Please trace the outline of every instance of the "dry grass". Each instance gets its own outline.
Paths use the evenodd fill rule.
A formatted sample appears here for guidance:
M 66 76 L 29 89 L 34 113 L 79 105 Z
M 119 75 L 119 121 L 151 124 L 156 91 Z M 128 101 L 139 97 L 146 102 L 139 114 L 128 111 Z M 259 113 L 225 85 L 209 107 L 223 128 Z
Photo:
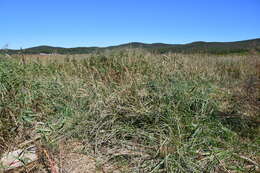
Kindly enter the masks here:
M 19 57 L 0 60 L 1 103 L 0 146 L 1 153 L 11 147 L 11 141 L 23 141 L 32 137 L 31 130 L 34 129 L 36 133 L 41 135 L 41 144 L 47 147 L 55 153 L 59 152 L 59 141 L 67 139 L 80 141 L 82 148 L 78 152 L 97 159 L 95 163 L 101 170 L 109 165 L 113 165 L 119 169 L 127 167 L 130 172 L 243 172 L 256 170 L 258 166 L 247 160 L 259 161 L 259 145 L 260 139 L 259 116 L 259 69 L 256 64 L 259 64 L 259 55 L 231 55 L 219 56 L 200 54 L 193 55 L 173 54 L 158 55 L 149 53 L 142 50 L 122 50 L 99 54 L 77 55 L 55 55 L 46 57 L 28 56 L 24 63 L 19 63 Z

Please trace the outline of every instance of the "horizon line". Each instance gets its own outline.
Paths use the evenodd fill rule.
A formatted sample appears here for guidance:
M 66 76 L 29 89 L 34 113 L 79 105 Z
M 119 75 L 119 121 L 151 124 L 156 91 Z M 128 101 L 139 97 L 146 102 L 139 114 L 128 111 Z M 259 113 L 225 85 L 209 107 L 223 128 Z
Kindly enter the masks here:
M 185 45 L 195 43 L 201 42 L 206 43 L 228 43 L 241 42 L 246 41 L 259 40 L 260 38 L 260 37 L 256 37 L 258 38 L 244 39 L 246 40 L 227 41 L 195 41 L 183 43 L 173 43 L 155 42 L 150 43 L 146 42 L 140 42 L 136 41 L 120 43 L 118 44 L 114 44 L 106 46 L 84 46 L 66 47 L 50 45 L 45 44 L 39 45 L 23 48 L 21 47 L 20 49 L 14 48 L 8 48 L 8 44 L 7 44 L 2 48 L 0 48 L 1 51 L 3 49 L 14 50 L 28 49 L 33 48 L 42 47 L 47 46 L 45 47 L 60 48 L 70 49 L 77 48 L 106 48 L 120 46 L 124 45 L 137 43 L 138 44 L 144 44 L 148 45 L 157 44 L 174 45 Z M 7 48 L 3 48 L 6 46 L 7 45 Z

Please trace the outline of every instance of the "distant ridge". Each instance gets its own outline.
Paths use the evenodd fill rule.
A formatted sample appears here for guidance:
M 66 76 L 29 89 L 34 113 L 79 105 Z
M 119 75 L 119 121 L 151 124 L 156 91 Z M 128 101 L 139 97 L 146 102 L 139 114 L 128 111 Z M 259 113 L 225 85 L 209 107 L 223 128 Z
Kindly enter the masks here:
M 260 53 L 260 38 L 255 39 L 247 40 L 240 41 L 230 42 L 209 42 L 199 41 L 186 44 L 174 44 L 154 43 L 150 44 L 137 42 L 133 42 L 119 45 L 115 46 L 101 47 L 78 47 L 72 48 L 54 47 L 45 45 L 41 46 L 33 47 L 21 50 L 14 50 L 10 49 L 4 50 L 0 50 L 0 53 L 16 54 L 21 52 L 25 54 L 35 54 L 44 53 L 48 54 L 52 53 L 65 54 L 82 54 L 96 52 L 101 52 L 105 50 L 110 50 L 124 48 L 140 48 L 145 49 L 152 52 L 159 53 L 175 52 L 180 53 L 211 53 L 215 54 L 238 53 L 244 53 L 248 52 L 252 49 Z

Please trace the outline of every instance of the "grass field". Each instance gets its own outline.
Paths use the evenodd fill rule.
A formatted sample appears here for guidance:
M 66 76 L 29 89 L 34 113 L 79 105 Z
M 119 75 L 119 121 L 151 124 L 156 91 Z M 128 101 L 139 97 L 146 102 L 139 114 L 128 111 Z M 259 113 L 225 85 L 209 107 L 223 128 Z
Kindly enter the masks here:
M 81 147 L 74 152 L 93 158 L 95 166 L 94 171 L 112 172 L 116 170 L 122 172 L 255 172 L 259 169 L 260 157 L 260 64 L 260 56 L 256 54 L 240 55 L 227 55 L 223 56 L 200 54 L 187 55 L 179 54 L 171 54 L 157 55 L 139 49 L 110 51 L 99 54 L 77 55 L 51 55 L 45 56 L 33 55 L 5 57 L 0 58 L 0 154 L 11 149 L 20 143 L 40 135 L 39 144 L 49 149 L 57 159 L 62 148 L 76 143 Z M 109 169 L 103 170 L 110 165 Z

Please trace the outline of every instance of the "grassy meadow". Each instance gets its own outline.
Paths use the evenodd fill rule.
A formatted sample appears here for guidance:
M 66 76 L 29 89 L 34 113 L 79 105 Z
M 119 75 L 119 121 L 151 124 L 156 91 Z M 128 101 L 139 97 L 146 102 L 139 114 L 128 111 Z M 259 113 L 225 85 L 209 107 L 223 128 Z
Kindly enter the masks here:
M 141 49 L 123 49 L 99 53 L 76 55 L 11 55 L 11 57 L 0 56 L 0 155 L 27 140 L 31 140 L 36 136 L 41 136 L 37 143 L 52 152 L 54 156 L 58 158 L 61 144 L 68 145 L 76 141 L 82 147 L 74 152 L 90 156 L 94 159 L 96 172 L 103 169 L 103 165 L 112 165 L 110 172 L 116 171 L 123 172 L 179 172 L 254 172 L 259 171 L 260 155 L 260 58 L 259 54 L 233 54 L 221 55 L 199 54 L 154 54 Z

